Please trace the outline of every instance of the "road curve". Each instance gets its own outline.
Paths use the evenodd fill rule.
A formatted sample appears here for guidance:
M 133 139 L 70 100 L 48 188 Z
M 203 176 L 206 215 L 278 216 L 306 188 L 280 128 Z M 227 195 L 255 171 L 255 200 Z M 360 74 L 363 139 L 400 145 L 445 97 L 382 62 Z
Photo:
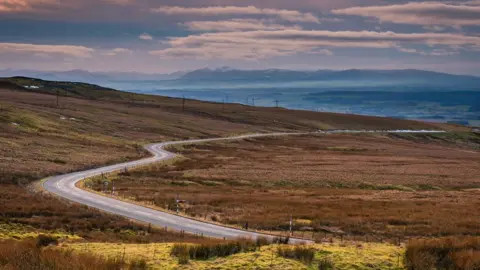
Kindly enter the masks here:
M 43 184 L 44 189 L 59 196 L 75 202 L 108 212 L 162 227 L 167 227 L 175 230 L 204 235 L 210 237 L 232 239 L 243 237 L 255 239 L 260 236 L 270 238 L 273 236 L 253 232 L 236 229 L 199 221 L 144 207 L 86 191 L 75 186 L 76 183 L 84 179 L 106 173 L 142 166 L 156 162 L 168 160 L 178 156 L 163 149 L 167 146 L 177 144 L 208 142 L 222 140 L 233 140 L 259 137 L 301 134 L 303 133 L 271 133 L 269 134 L 254 134 L 225 138 L 203 139 L 167 142 L 147 145 L 145 149 L 152 153 L 153 157 L 143 159 L 135 161 L 112 165 L 100 168 L 51 177 L 46 180 Z M 291 239 L 291 243 L 305 242 L 304 240 L 296 239 Z
M 260 236 L 270 238 L 273 236 L 264 234 L 236 229 L 199 221 L 156 210 L 107 197 L 86 191 L 76 187 L 75 184 L 83 179 L 106 173 L 142 166 L 156 162 L 168 160 L 178 156 L 163 149 L 167 146 L 177 144 L 209 142 L 223 140 L 233 140 L 260 137 L 294 135 L 309 134 L 307 133 L 270 133 L 268 134 L 256 134 L 244 135 L 235 137 L 178 141 L 167 142 L 147 145 L 145 148 L 154 155 L 145 159 L 117 164 L 104 167 L 51 177 L 44 181 L 43 186 L 46 190 L 59 196 L 72 201 L 108 212 L 144 222 L 157 226 L 170 228 L 175 230 L 204 235 L 210 237 L 232 239 L 243 237 L 255 239 Z M 325 132 L 319 131 L 320 134 L 346 133 L 369 132 L 403 133 L 407 132 L 418 133 L 422 133 L 443 132 L 441 131 L 398 131 L 371 131 L 335 130 Z M 291 239 L 291 243 L 305 242 L 299 239 Z

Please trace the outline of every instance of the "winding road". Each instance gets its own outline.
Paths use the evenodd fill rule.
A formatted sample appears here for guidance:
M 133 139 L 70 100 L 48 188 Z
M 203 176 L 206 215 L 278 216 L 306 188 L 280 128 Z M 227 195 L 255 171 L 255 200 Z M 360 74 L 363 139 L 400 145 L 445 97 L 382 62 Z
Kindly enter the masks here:
M 141 206 L 83 190 L 76 187 L 76 183 L 84 179 L 102 174 L 138 167 L 157 162 L 172 159 L 178 155 L 164 150 L 166 146 L 178 144 L 188 144 L 226 140 L 235 140 L 260 137 L 275 136 L 298 135 L 307 134 L 309 133 L 271 133 L 267 134 L 253 134 L 234 137 L 166 142 L 144 146 L 153 156 L 145 159 L 117 164 L 104 167 L 51 177 L 43 182 L 43 187 L 48 191 L 66 199 L 104 211 L 136 220 L 148 223 L 160 227 L 167 227 L 171 229 L 217 238 L 234 239 L 241 237 L 245 237 L 255 239 L 260 236 L 272 239 L 273 236 L 265 234 L 226 227 L 219 225 L 203 222 Z M 391 131 L 371 131 L 335 130 L 331 131 L 316 132 L 321 134 L 336 133 L 380 132 L 395 133 L 422 133 L 443 132 L 441 131 L 430 131 L 426 130 L 418 131 L 401 130 Z M 293 243 L 306 242 L 303 240 L 294 238 L 289 241 Z

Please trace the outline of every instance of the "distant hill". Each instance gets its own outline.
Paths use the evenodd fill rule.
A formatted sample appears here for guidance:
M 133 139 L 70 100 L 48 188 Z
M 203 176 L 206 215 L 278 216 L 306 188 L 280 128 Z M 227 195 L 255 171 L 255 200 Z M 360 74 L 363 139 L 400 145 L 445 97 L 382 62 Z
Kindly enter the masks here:
M 362 70 L 354 69 L 338 71 L 330 70 L 304 71 L 298 71 L 274 69 L 262 70 L 242 70 L 226 68 L 220 68 L 218 69 L 201 69 L 190 72 L 182 76 L 177 80 L 186 81 L 240 81 L 257 82 L 261 81 L 270 82 L 295 81 L 346 81 L 381 82 L 401 82 L 407 84 L 446 85 L 478 86 L 480 83 L 480 77 L 461 75 L 457 75 L 421 70 L 415 70 L 411 69 L 405 70 Z
M 89 99 L 99 99 L 124 100 L 131 99 L 132 94 L 92 84 L 77 82 L 51 81 L 25 77 L 13 77 L 11 78 L 0 78 L 0 88 L 2 89 L 17 90 L 40 93 L 51 94 L 65 96 Z
M 100 84 L 104 84 L 108 82 L 135 81 L 156 81 L 176 79 L 187 73 L 182 71 L 166 74 L 153 74 L 134 72 L 91 72 L 83 70 L 57 71 L 45 71 L 25 70 L 5 69 L 0 71 L 0 77 L 28 77 L 37 78 L 45 80 L 58 81 L 79 81 Z

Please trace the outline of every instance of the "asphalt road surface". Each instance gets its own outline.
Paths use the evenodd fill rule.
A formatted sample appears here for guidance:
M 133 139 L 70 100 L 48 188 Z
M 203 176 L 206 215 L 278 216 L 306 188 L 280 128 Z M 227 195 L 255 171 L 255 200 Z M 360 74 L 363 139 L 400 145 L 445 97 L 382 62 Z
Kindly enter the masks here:
M 294 135 L 307 134 L 305 133 L 271 133 L 269 134 L 253 134 L 226 138 L 204 139 L 181 141 L 174 141 L 148 145 L 144 147 L 154 155 L 149 158 L 93 169 L 56 176 L 49 178 L 43 183 L 43 187 L 48 191 L 66 199 L 104 211 L 161 227 L 167 227 L 174 230 L 197 234 L 209 237 L 232 239 L 243 237 L 255 239 L 260 236 L 272 239 L 272 236 L 249 231 L 240 230 L 203 222 L 148 208 L 89 192 L 76 187 L 75 184 L 83 179 L 102 174 L 138 167 L 152 163 L 172 159 L 177 155 L 163 149 L 165 146 L 177 144 L 187 144 L 225 140 L 234 140 L 258 137 Z M 399 132 L 403 133 L 408 132 L 416 133 L 420 132 L 427 133 L 440 131 L 373 131 L 333 130 L 319 133 L 339 133 L 376 132 Z M 291 243 L 305 242 L 304 240 L 298 239 L 290 239 Z
M 92 193 L 76 187 L 75 184 L 83 179 L 106 173 L 129 169 L 149 164 L 174 158 L 177 155 L 162 149 L 166 146 L 175 144 L 196 143 L 223 140 L 232 140 L 259 137 L 291 135 L 300 133 L 272 133 L 270 134 L 256 134 L 225 138 L 205 139 L 167 142 L 148 145 L 144 147 L 153 154 L 153 157 L 143 159 L 79 172 L 56 176 L 49 178 L 43 183 L 43 187 L 48 191 L 66 199 L 111 213 L 119 215 L 161 227 L 167 227 L 174 230 L 197 234 L 210 237 L 232 239 L 243 237 L 255 239 L 260 236 L 272 239 L 272 236 L 249 231 L 240 230 L 195 220 L 156 210 Z M 290 239 L 291 243 L 305 242 L 304 240 L 296 239 Z

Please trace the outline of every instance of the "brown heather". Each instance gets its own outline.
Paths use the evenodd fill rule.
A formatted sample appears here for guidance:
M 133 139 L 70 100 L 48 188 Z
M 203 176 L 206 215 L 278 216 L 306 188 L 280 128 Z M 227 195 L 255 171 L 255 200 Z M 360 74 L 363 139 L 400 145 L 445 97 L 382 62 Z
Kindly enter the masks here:
M 480 198 L 478 190 L 480 186 L 480 158 L 478 154 L 479 136 L 472 134 L 450 134 L 446 135 L 411 135 L 407 136 L 361 135 L 300 136 L 250 139 L 245 141 L 238 141 L 178 146 L 174 149 L 186 157 L 173 164 L 156 165 L 119 176 L 115 181 L 120 195 L 164 208 L 175 209 L 174 199 L 177 194 L 188 203 L 181 204 L 181 211 L 197 218 L 241 226 L 248 222 L 250 228 L 287 231 L 290 215 L 296 220 L 294 230 L 314 229 L 323 237 L 322 231 L 342 231 L 354 235 L 369 235 L 385 238 L 466 234 L 480 234 Z

